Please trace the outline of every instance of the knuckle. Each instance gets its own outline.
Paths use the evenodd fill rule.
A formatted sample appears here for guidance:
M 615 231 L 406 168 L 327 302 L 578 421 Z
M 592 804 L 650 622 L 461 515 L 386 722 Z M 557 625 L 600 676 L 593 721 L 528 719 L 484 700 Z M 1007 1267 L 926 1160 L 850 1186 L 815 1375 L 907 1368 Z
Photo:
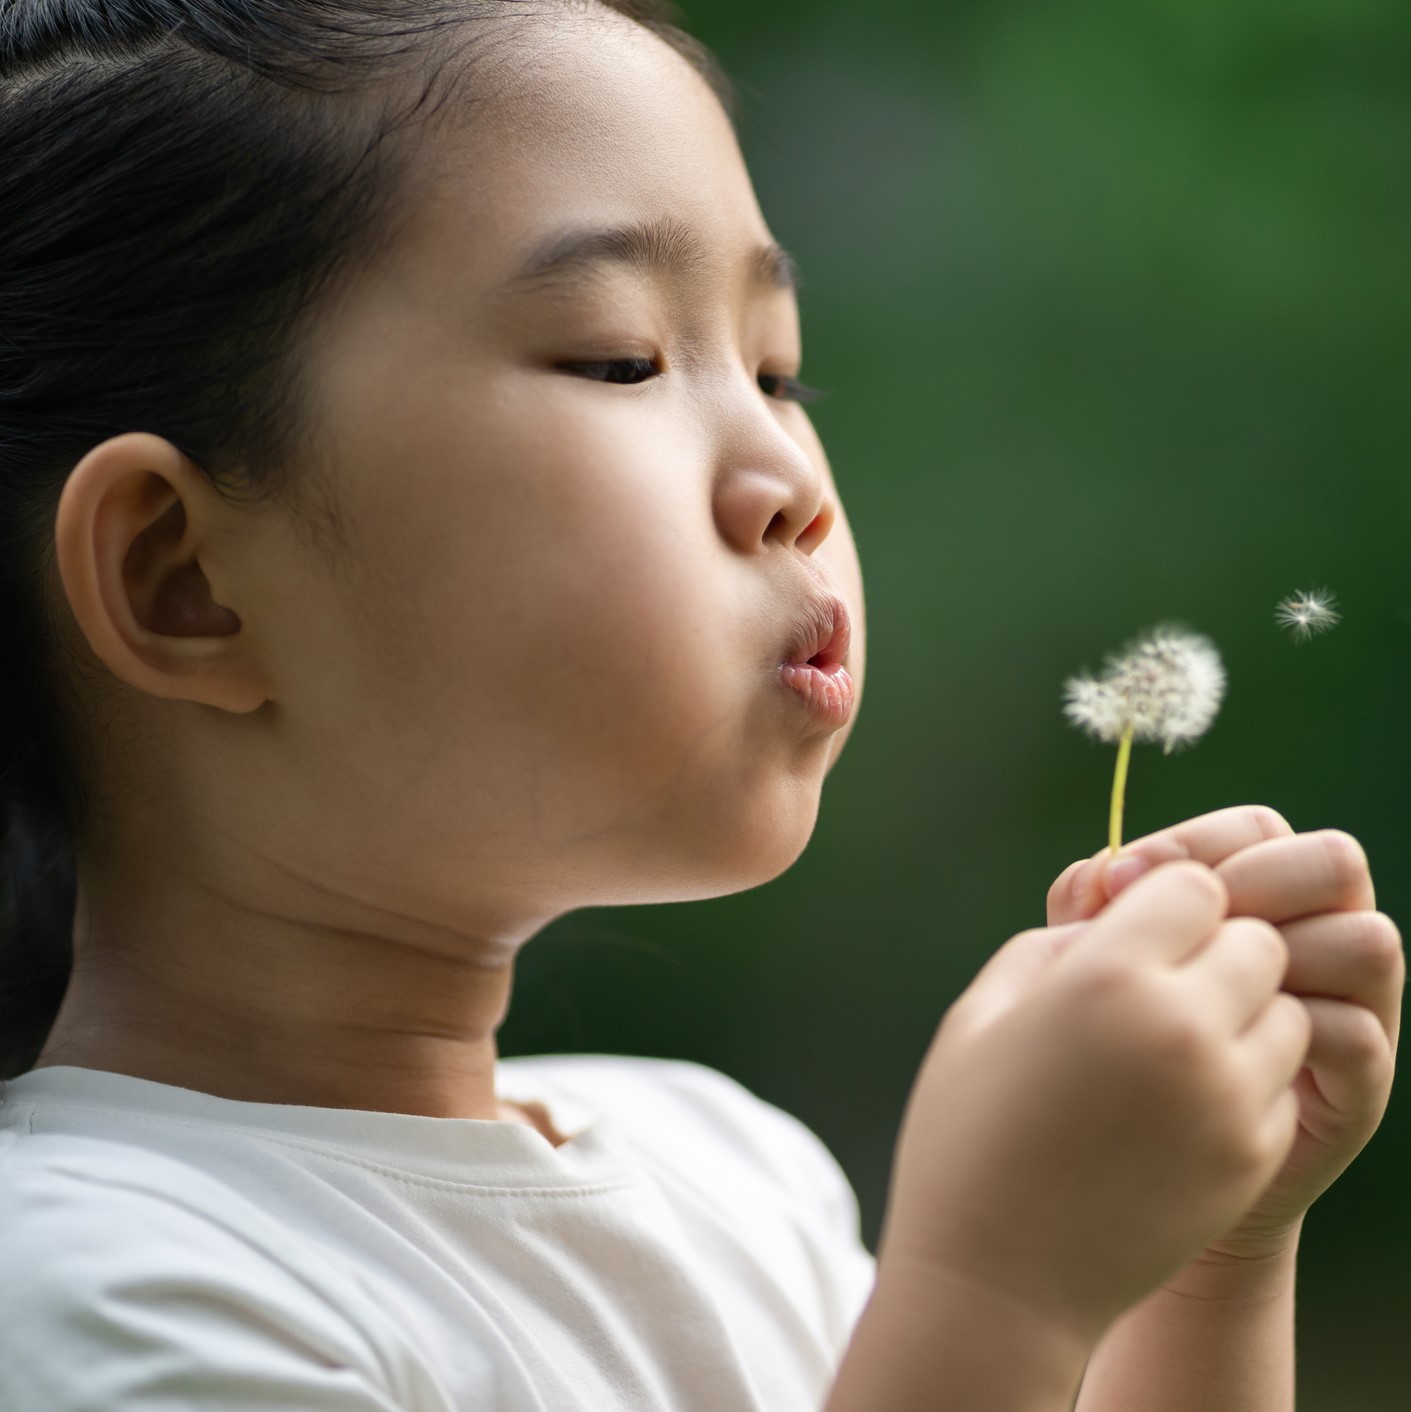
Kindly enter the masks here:
M 1346 1025 L 1345 1044 L 1350 1056 L 1359 1068 L 1373 1068 L 1388 1054 L 1388 1041 L 1380 1022 L 1372 1012 L 1360 1006 L 1353 1006 Z
M 1364 1073 L 1364 1091 L 1371 1100 L 1378 1115 L 1383 1111 L 1393 1083 L 1395 1068 L 1395 1056 L 1389 1044 L 1383 1044 L 1375 1055 L 1369 1056 L 1365 1062 Z
M 1100 1004 L 1106 1002 L 1124 1003 L 1136 988 L 1137 982 L 1133 966 L 1120 956 L 1102 955 L 1090 958 L 1077 979 L 1078 988 L 1085 997 Z
M 1209 867 L 1193 860 L 1178 860 L 1167 864 L 1160 870 L 1165 873 L 1170 885 L 1178 885 L 1188 890 L 1222 912 L 1228 905 L 1229 898 L 1228 891 L 1222 879 Z
M 1313 1018 L 1307 1006 L 1296 997 L 1285 992 L 1280 992 L 1270 1002 L 1277 1010 L 1290 1035 L 1290 1047 L 1306 1055 L 1313 1036 Z
M 1086 958 L 1082 967 L 1070 978 L 1075 988 L 1071 999 L 1075 1011 L 1084 1013 L 1100 1024 L 1110 1020 L 1139 1027 L 1156 1024 L 1167 1005 L 1156 976 L 1121 955 L 1102 955 Z
M 1277 811 L 1269 806 L 1260 804 L 1244 806 L 1244 811 L 1261 839 L 1268 840 L 1292 835 L 1294 831 L 1286 819 Z
M 1380 912 L 1368 912 L 1360 915 L 1358 932 L 1355 944 L 1360 957 L 1380 980 L 1404 981 L 1406 965 L 1401 933 L 1391 918 Z
M 1298 1096 L 1291 1088 L 1280 1096 L 1266 1122 L 1263 1146 L 1264 1150 L 1265 1165 L 1282 1163 L 1296 1140 L 1300 1125 L 1301 1104 Z
M 1276 1149 L 1282 1145 L 1282 1127 L 1277 1135 L 1271 1134 L 1259 1120 L 1262 1115 L 1251 1113 L 1248 1121 L 1244 1124 L 1237 1140 L 1237 1157 L 1243 1169 L 1250 1173 L 1262 1171 L 1269 1163 Z
M 1212 1097 L 1210 1116 L 1211 1142 L 1232 1173 L 1246 1173 L 1261 1166 L 1266 1160 L 1258 1106 L 1248 1086 L 1238 1082 L 1233 1076 L 1225 1075 L 1222 1082 L 1211 1086 Z
M 1316 836 L 1323 856 L 1324 863 L 1333 882 L 1349 892 L 1370 877 L 1369 864 L 1362 846 L 1352 835 L 1340 830 L 1330 829 L 1322 831 Z
M 1249 1126 L 1247 1110 L 1251 1102 L 1249 1085 L 1231 1064 L 1211 1064 L 1204 1078 L 1211 1119 L 1222 1131 L 1227 1131 L 1231 1136 L 1246 1132 Z
M 1072 928 L 1037 927 L 1028 929 L 1016 934 L 1008 941 L 1003 949 L 1008 955 L 1019 957 L 1037 957 L 1041 960 L 1051 959 L 1070 940 Z
M 1207 1082 L 1218 1082 L 1208 1072 L 1212 1059 L 1212 1043 L 1214 1032 L 1210 1022 L 1197 1010 L 1172 1008 L 1152 1025 L 1153 1047 L 1159 1058 L 1181 1070 L 1205 1076 Z
M 1252 1173 L 1265 1172 L 1282 1161 L 1298 1129 L 1300 1109 L 1298 1097 L 1292 1090 L 1285 1090 L 1273 1104 L 1251 1114 L 1245 1133 L 1245 1146 L 1243 1154 L 1246 1170 Z
M 1290 954 L 1287 942 L 1282 932 L 1274 925 L 1262 919 L 1252 918 L 1243 918 L 1230 926 L 1238 925 L 1242 943 L 1250 950 L 1262 958 L 1278 965 L 1281 973 L 1287 969 Z

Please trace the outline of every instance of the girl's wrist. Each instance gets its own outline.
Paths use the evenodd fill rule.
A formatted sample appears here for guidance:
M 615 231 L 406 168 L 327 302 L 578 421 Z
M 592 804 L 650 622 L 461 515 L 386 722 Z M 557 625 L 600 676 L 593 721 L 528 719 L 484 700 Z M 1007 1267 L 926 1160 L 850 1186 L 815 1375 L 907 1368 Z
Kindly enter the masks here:
M 927 1261 L 895 1257 L 879 1260 L 876 1285 L 842 1361 L 825 1412 L 927 1412 L 939 1406 L 962 1406 L 973 1412 L 1070 1412 L 1093 1344 L 985 1284 Z
M 1208 1248 L 1161 1285 L 1162 1290 L 1178 1298 L 1223 1306 L 1250 1306 L 1275 1301 L 1285 1296 L 1295 1283 L 1297 1251 L 1302 1225 L 1301 1217 L 1287 1228 L 1254 1236 L 1246 1236 Z
M 1207 1249 L 1120 1318 L 1096 1350 L 1085 1375 L 1077 1412 L 1126 1412 L 1135 1407 L 1151 1412 L 1264 1412 L 1294 1408 L 1294 1281 L 1297 1241 L 1296 1227 L 1280 1239 L 1230 1245 Z
M 879 1302 L 925 1309 L 965 1310 L 965 1317 L 1002 1332 L 1001 1338 L 1032 1349 L 1041 1361 L 1047 1361 L 1055 1368 L 1073 1366 L 1080 1372 L 1102 1333 L 1100 1325 L 1075 1313 L 1072 1318 L 1064 1317 L 1067 1311 L 1047 1310 L 990 1281 L 980 1278 L 957 1267 L 894 1252 L 879 1260 L 876 1292 Z

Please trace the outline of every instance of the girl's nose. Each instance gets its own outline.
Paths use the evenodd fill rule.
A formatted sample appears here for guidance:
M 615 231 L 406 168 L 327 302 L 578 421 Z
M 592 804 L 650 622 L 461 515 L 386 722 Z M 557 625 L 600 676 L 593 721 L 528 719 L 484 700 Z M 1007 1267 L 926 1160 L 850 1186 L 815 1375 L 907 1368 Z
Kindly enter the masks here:
M 737 412 L 722 434 L 714 492 L 714 508 L 717 527 L 724 538 L 743 553 L 756 553 L 778 543 L 811 553 L 825 540 L 836 518 L 837 508 L 827 491 L 825 477 L 805 448 L 782 426 L 782 419 L 765 404 L 764 394 L 756 390 L 757 408 Z

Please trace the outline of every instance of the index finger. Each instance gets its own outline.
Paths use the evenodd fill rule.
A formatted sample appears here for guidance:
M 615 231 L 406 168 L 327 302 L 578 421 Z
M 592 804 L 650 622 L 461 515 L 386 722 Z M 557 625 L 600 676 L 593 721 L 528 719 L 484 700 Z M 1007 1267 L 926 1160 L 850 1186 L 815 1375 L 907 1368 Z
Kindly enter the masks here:
M 1215 811 L 1150 834 L 1128 844 L 1102 872 L 1102 889 L 1112 898 L 1142 872 L 1162 862 L 1189 859 L 1212 869 L 1250 846 L 1294 834 L 1291 825 L 1273 809 L 1263 805 L 1243 805 Z
M 1124 846 L 1113 860 L 1105 847 L 1086 861 L 1070 865 L 1049 890 L 1047 911 L 1050 926 L 1091 918 L 1139 875 L 1164 862 L 1188 859 L 1213 868 L 1235 854 L 1258 843 L 1293 834 L 1293 828 L 1275 810 L 1263 805 L 1241 805 L 1215 811 L 1133 840 Z

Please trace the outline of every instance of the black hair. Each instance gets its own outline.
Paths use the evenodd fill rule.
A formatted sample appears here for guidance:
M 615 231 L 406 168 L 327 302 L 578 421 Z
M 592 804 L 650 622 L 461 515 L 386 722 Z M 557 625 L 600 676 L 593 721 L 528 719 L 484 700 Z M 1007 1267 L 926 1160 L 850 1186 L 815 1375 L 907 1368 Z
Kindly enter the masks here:
M 91 446 L 129 429 L 162 435 L 199 466 L 222 495 L 249 503 L 280 499 L 314 535 L 337 526 L 309 478 L 299 376 L 303 333 L 332 288 L 390 237 L 404 162 L 388 158 L 384 137 L 436 112 L 475 56 L 529 18 L 609 9 L 645 26 L 689 60 L 736 118 L 731 86 L 707 49 L 684 32 L 670 0 L 54 0 L 0 0 L 0 835 L 0 1080 L 30 1069 L 48 1036 L 72 971 L 76 848 L 91 801 L 87 783 L 92 735 L 74 685 L 80 663 L 64 636 L 52 541 L 57 503 L 67 474 Z

